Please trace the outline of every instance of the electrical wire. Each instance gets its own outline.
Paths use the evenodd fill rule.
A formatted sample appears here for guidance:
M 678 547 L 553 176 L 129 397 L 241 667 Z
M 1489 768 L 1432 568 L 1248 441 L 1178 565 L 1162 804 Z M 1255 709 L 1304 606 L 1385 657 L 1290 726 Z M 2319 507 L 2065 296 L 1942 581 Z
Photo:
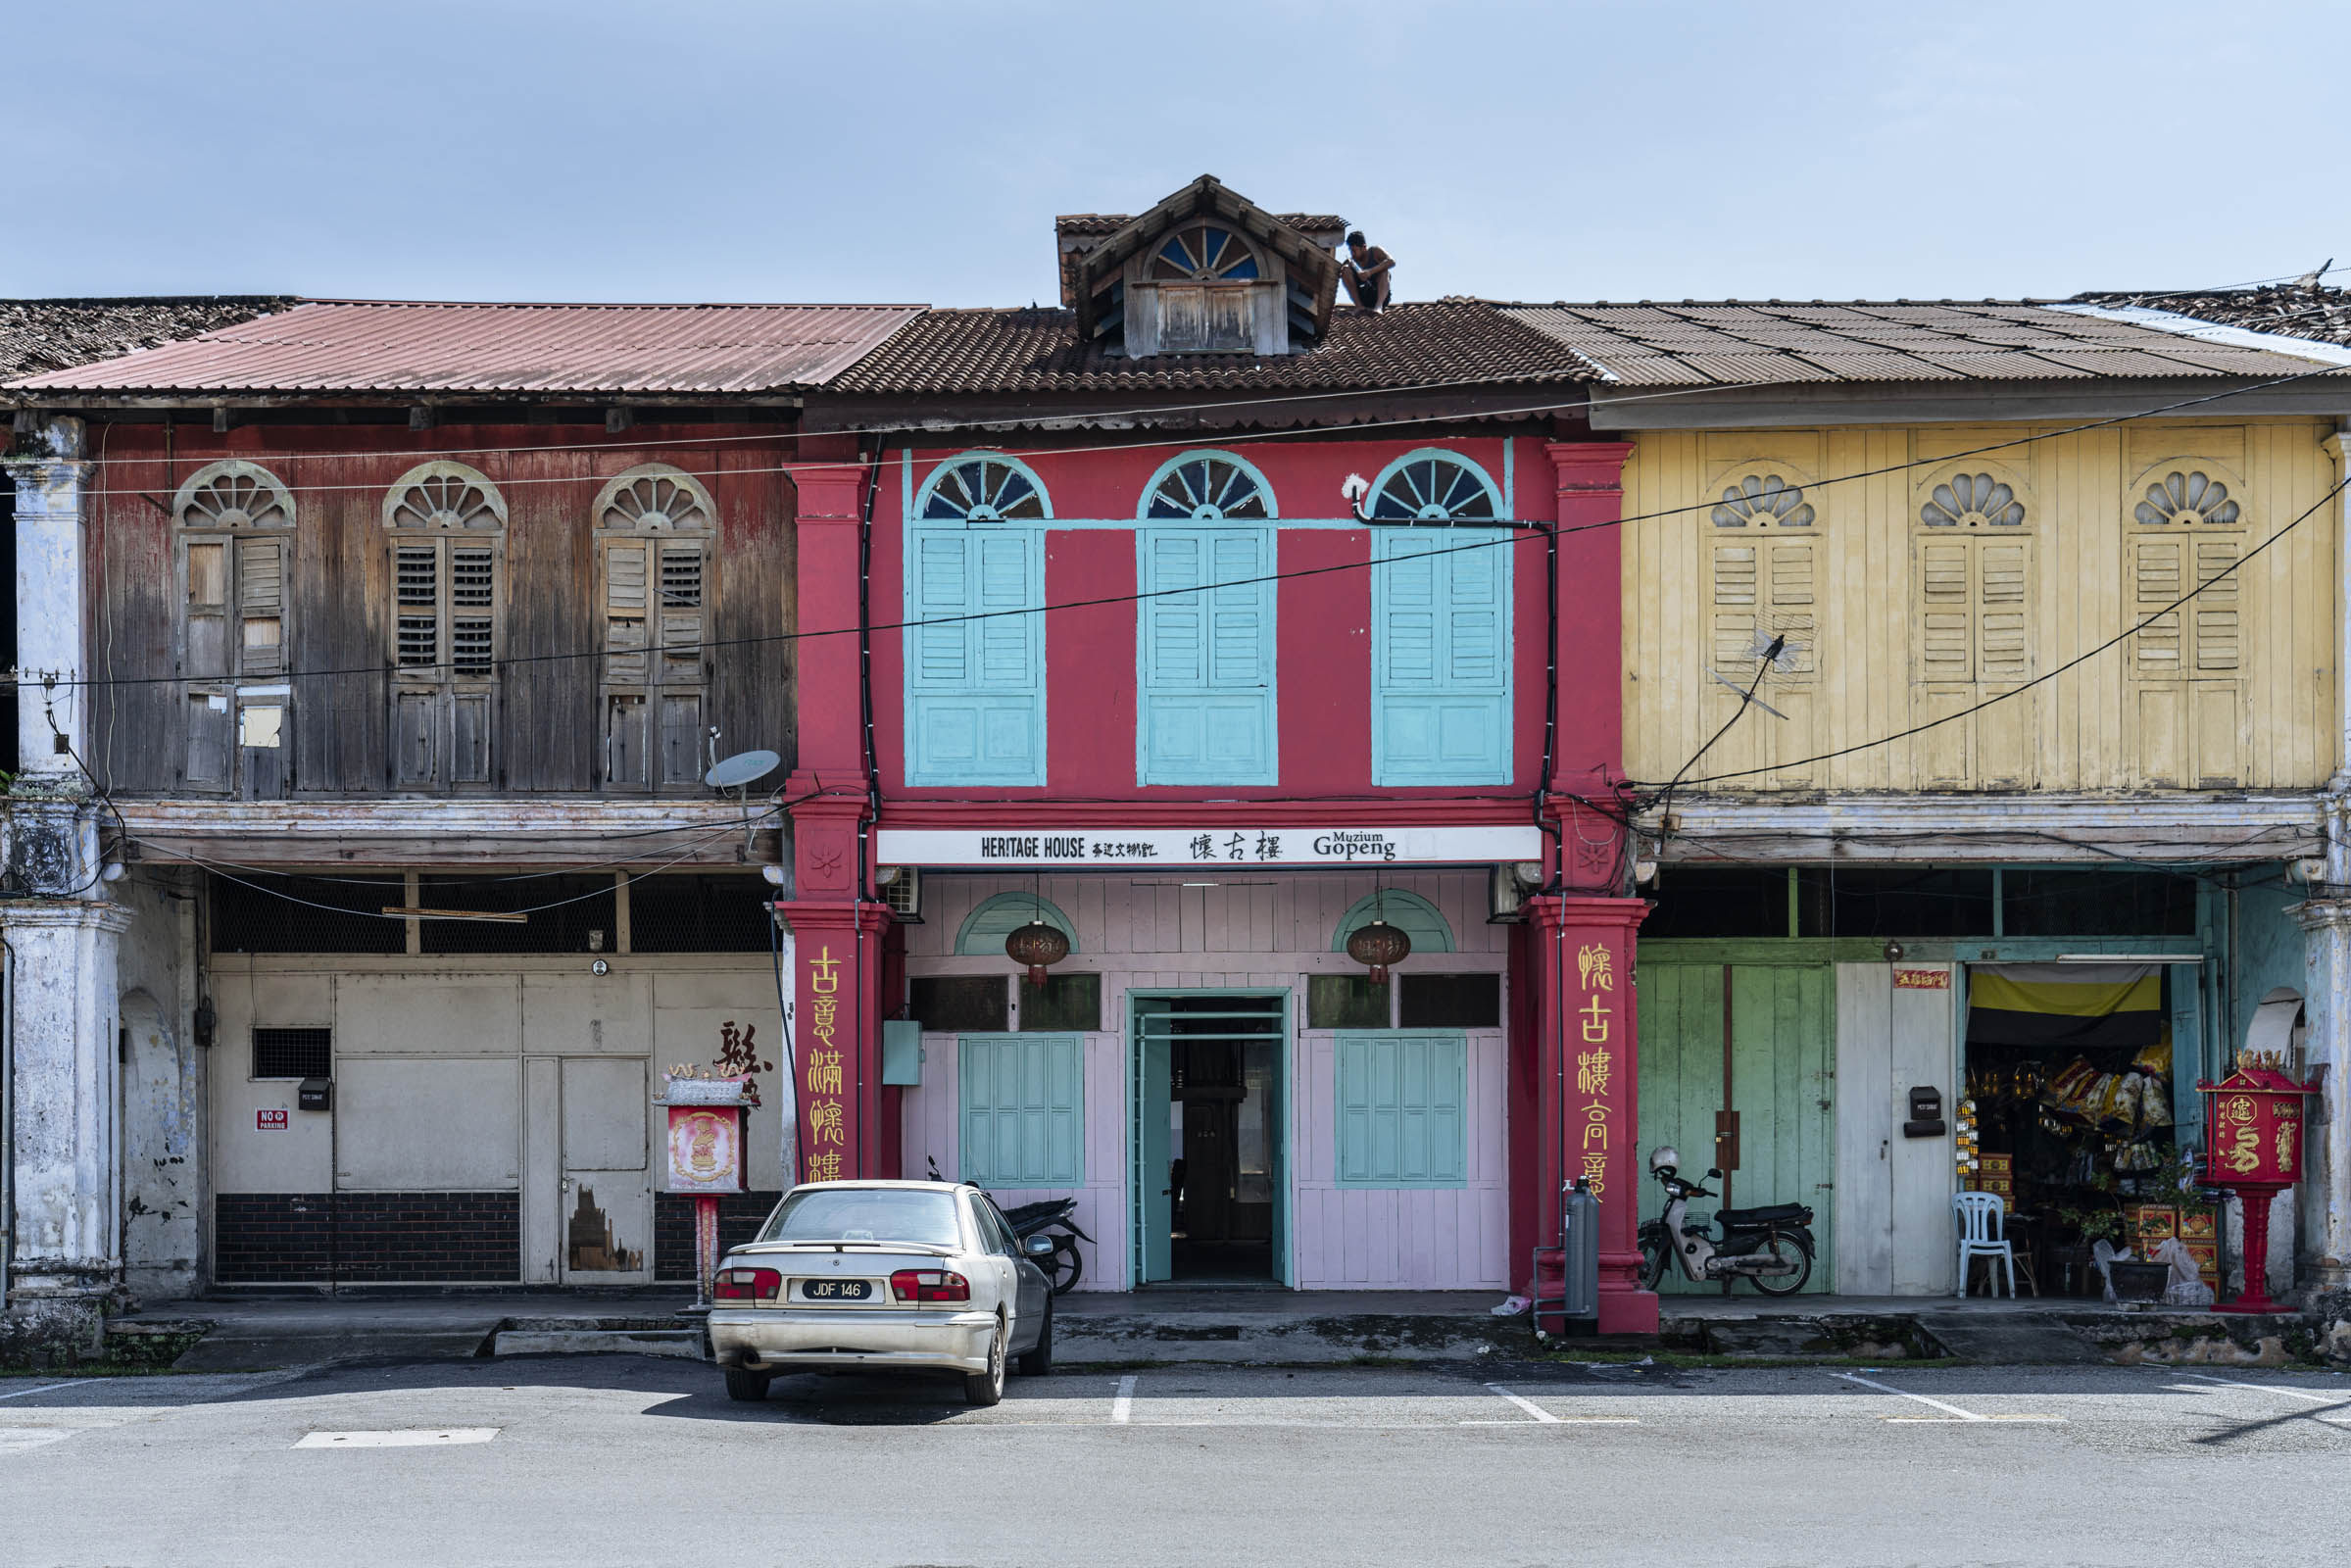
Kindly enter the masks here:
M 2171 414 L 2325 375 L 2347 375 L 2345 367 L 2322 366 L 2312 370 L 1954 452 L 1831 476 L 1806 485 L 1813 489 L 1960 462 L 1975 457 Z M 1132 604 L 1153 599 L 1370 569 L 1385 563 L 1366 560 L 1289 569 L 1188 587 L 1137 591 L 1052 604 L 877 623 L 861 628 L 866 633 L 900 631 L 1022 615 L 1041 615 L 1068 610 Z M 1574 525 L 1530 524 L 1505 536 L 1422 552 L 1428 558 L 1609 529 L 1710 510 L 1717 502 L 1701 502 Z M 725 648 L 798 642 L 821 637 L 860 635 L 859 626 L 847 626 L 653 645 L 646 651 L 672 654 Z M 271 681 L 408 674 L 415 677 L 453 666 L 450 661 L 429 664 L 350 666 L 272 674 Z M 214 676 L 61 677 L 41 677 L 52 686 L 108 686 L 183 685 L 227 679 Z M 501 658 L 492 667 L 612 657 L 613 649 L 599 649 Z M 1380 423 L 1424 423 L 1450 417 L 1432 415 Z M 1464 526 L 1506 529 L 1510 522 L 1481 522 Z M 26 682 L 20 672 L 0 675 L 0 681 Z

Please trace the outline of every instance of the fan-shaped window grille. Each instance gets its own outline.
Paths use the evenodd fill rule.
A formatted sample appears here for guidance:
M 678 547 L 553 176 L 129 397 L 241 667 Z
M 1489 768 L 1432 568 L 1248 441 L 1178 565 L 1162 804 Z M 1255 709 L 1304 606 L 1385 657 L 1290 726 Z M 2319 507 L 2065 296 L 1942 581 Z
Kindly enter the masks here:
M 1079 951 L 1077 933 L 1065 914 L 1053 902 L 1025 892 L 1008 892 L 994 896 L 977 906 L 958 928 L 955 950 L 958 956 L 1004 956 L 1004 939 L 1017 928 L 1039 919 L 1058 930 L 1069 942 L 1072 955 Z
M 382 514 L 385 527 L 396 530 L 492 530 L 505 527 L 508 510 L 502 495 L 483 473 L 459 463 L 438 461 L 419 466 L 402 476 L 387 493 Z
M 190 528 L 252 529 L 292 527 L 295 506 L 285 486 L 269 470 L 238 459 L 215 463 L 201 468 L 179 487 L 172 512 L 180 526 Z
M 665 465 L 648 465 L 628 470 L 608 483 L 598 497 L 593 512 L 597 529 L 635 532 L 671 532 L 708 531 L 715 525 L 715 508 L 707 489 L 691 475 Z
M 1331 945 L 1333 952 L 1345 952 L 1347 939 L 1358 929 L 1378 919 L 1404 931 L 1411 941 L 1414 954 L 1454 952 L 1456 946 L 1448 923 L 1435 906 L 1419 895 L 1398 889 L 1385 889 L 1361 899 L 1348 908 L 1337 926 Z
M 1776 473 L 1749 474 L 1724 489 L 1710 515 L 1713 525 L 1724 528 L 1764 527 L 1799 528 L 1812 526 L 1816 516 L 1814 508 L 1804 500 L 1802 489 Z
M 1272 493 L 1256 470 L 1237 457 L 1218 452 L 1190 453 L 1164 466 L 1147 489 L 1144 514 L 1147 520 L 1186 520 L 1269 519 L 1275 515 Z
M 2018 527 L 2026 521 L 2026 509 L 2010 485 L 1987 472 L 1962 473 L 1935 485 L 1919 513 L 1922 523 L 1933 528 Z
M 917 501 L 916 515 L 924 521 L 993 522 L 1002 520 L 1044 519 L 1051 515 L 1045 489 L 1025 466 L 1002 457 L 978 455 L 953 461 L 941 466 L 929 479 Z
M 2241 520 L 2241 507 L 2232 497 L 2227 484 L 2201 470 L 2175 470 L 2147 486 L 2132 515 L 2142 526 L 2231 527 Z
M 1446 521 L 1451 520 L 1491 521 L 1500 518 L 1502 508 L 1495 488 L 1481 468 L 1464 459 L 1438 450 L 1411 453 L 1386 469 L 1374 489 L 1367 515 L 1376 520 Z
M 1220 225 L 1201 223 L 1182 228 L 1164 239 L 1152 258 L 1151 274 L 1153 279 L 1175 281 L 1252 281 L 1262 275 L 1253 249 L 1238 235 Z

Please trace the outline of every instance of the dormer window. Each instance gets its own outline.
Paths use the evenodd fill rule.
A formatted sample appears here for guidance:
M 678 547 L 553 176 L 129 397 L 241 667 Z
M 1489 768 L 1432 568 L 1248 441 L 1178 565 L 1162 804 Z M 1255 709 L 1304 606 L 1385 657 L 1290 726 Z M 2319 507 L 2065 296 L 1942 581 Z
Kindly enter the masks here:
M 1245 241 L 1228 229 L 1210 223 L 1189 227 L 1168 237 L 1155 254 L 1151 274 L 1156 280 L 1216 282 L 1255 281 L 1260 275 L 1255 254 Z

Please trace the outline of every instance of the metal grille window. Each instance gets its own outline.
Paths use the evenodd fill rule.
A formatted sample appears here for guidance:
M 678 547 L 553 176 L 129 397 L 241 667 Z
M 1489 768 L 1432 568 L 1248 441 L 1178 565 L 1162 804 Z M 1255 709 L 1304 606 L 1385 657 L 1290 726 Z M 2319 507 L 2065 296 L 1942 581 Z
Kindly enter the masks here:
M 629 881 L 629 949 L 634 954 L 759 953 L 768 952 L 774 939 L 768 902 L 773 891 L 759 876 L 737 874 L 700 875 L 675 874 L 634 877 Z
M 251 1031 L 253 1079 L 303 1079 L 332 1077 L 331 1030 L 324 1028 L 256 1028 Z
M 910 1011 L 926 1031 L 948 1033 L 1006 1031 L 1009 1014 L 1006 977 L 992 976 L 913 978 L 909 982 Z
M 1398 1022 L 1401 1028 L 1493 1028 L 1500 1025 L 1501 992 L 1500 975 L 1490 973 L 1420 974 L 1399 974 Z
M 406 903 L 404 878 L 359 879 L 299 877 L 261 872 L 239 872 L 234 879 L 217 875 L 210 880 L 211 951 L 222 954 L 398 954 L 405 950 L 405 922 L 380 915 L 380 909 Z
M 616 790 L 667 791 L 697 789 L 705 771 L 704 729 L 711 663 L 709 653 L 710 539 L 715 530 L 715 507 L 708 491 L 685 471 L 663 465 L 645 465 L 609 481 L 592 509 L 599 553 L 605 651 L 602 699 L 604 782 Z
M 447 918 L 418 920 L 420 951 L 425 954 L 577 954 L 617 952 L 617 880 L 612 872 L 530 876 L 522 879 L 486 880 L 482 874 L 420 879 L 416 898 L 421 906 L 442 910 L 492 913 L 529 911 L 523 921 Z
M 498 580 L 507 506 L 490 480 L 464 465 L 438 461 L 410 471 L 386 496 L 383 521 L 392 534 L 395 613 L 393 618 L 392 780 L 394 787 L 423 789 L 489 784 L 493 777 L 492 746 L 499 605 Z

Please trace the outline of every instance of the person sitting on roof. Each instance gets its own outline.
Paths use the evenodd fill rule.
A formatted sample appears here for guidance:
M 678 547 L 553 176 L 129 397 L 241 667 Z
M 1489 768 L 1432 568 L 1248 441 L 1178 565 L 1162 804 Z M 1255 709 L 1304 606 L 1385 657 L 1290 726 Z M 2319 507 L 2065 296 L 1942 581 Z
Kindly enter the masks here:
M 1349 257 L 1340 262 L 1340 273 L 1353 302 L 1358 306 L 1376 313 L 1385 309 L 1391 300 L 1394 261 L 1385 250 L 1369 243 L 1361 230 L 1352 230 L 1346 236 Z

